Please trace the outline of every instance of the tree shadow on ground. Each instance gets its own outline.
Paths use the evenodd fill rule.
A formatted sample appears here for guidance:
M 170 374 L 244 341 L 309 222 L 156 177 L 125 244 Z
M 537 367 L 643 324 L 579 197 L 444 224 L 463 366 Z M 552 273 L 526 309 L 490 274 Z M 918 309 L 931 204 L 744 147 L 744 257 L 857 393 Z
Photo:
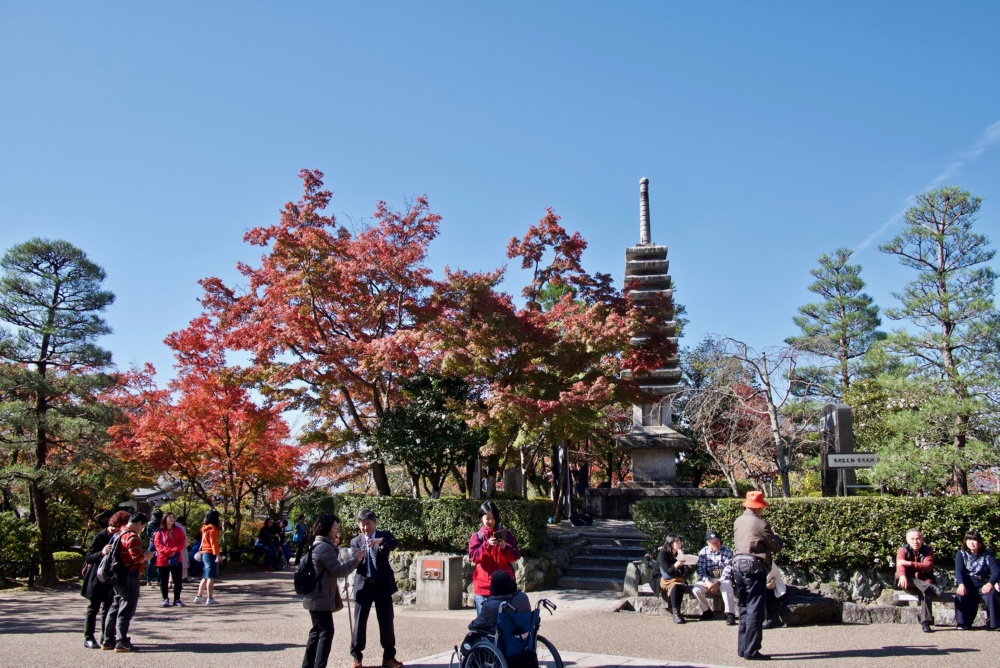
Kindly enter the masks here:
M 261 643 L 195 643 L 170 641 L 172 642 L 155 645 L 136 642 L 142 653 L 168 653 L 189 652 L 197 654 L 220 654 L 270 652 L 281 651 L 286 649 L 302 647 L 301 645 L 286 643 L 265 644 Z
M 873 659 L 897 657 L 939 657 L 943 658 L 953 654 L 959 654 L 981 651 L 974 648 L 970 648 L 922 646 L 886 646 L 879 648 L 833 650 L 815 652 L 771 653 L 771 658 L 775 660 L 830 660 L 852 658 L 869 658 Z

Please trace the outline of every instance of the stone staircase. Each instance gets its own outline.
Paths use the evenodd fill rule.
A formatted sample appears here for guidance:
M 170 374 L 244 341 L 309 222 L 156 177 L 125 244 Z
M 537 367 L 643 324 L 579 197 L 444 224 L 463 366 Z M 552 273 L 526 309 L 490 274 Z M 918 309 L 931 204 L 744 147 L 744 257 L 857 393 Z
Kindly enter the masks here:
M 589 527 L 580 527 L 579 538 L 584 545 L 580 551 L 570 559 L 570 563 L 565 575 L 558 580 L 559 588 L 567 588 L 606 591 L 622 593 L 627 567 L 631 562 L 642 558 L 646 551 L 643 545 L 646 535 L 636 530 L 631 522 L 608 520 L 596 520 L 594 525 Z

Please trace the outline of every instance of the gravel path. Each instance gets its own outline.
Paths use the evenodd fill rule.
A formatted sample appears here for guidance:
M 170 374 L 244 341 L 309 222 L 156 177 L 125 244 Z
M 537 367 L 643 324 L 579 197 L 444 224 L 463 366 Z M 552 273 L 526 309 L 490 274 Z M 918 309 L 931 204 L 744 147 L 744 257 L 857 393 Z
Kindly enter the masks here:
M 158 589 L 144 587 L 131 635 L 141 652 L 136 655 L 87 650 L 82 647 L 82 619 L 86 603 L 75 586 L 46 591 L 0 590 L 0 667 L 29 667 L 143 666 L 164 664 L 212 668 L 291 667 L 299 665 L 309 625 L 308 616 L 292 591 L 290 572 L 240 575 L 220 581 L 217 589 L 218 607 L 161 608 Z M 531 592 L 532 602 L 544 595 L 560 605 L 553 617 L 543 613 L 542 633 L 579 668 L 594 666 L 753 665 L 736 657 L 736 629 L 721 622 L 691 622 L 677 627 L 667 617 L 611 612 L 615 597 L 578 591 Z M 832 625 L 767 630 L 763 650 L 775 658 L 769 665 L 850 668 L 877 666 L 908 668 L 962 664 L 963 668 L 1000 666 L 1000 633 L 979 630 L 964 632 L 946 628 L 924 635 L 916 625 Z M 413 668 L 419 658 L 439 656 L 461 640 L 473 611 L 422 612 L 409 607 L 396 607 L 397 657 Z M 330 666 L 350 666 L 347 611 L 335 614 L 336 636 Z M 368 638 L 377 640 L 366 657 L 366 666 L 378 666 L 380 657 L 373 613 Z M 192 600 L 194 586 L 185 589 L 184 601 Z M 422 665 L 441 665 L 436 659 Z M 633 656 L 650 661 L 628 660 Z

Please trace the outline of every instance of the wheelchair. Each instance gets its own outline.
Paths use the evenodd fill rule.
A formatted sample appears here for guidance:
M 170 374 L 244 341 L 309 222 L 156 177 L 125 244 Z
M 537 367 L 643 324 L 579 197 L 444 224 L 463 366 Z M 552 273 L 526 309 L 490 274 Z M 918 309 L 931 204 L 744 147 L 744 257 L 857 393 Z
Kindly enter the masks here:
M 563 668 L 564 664 L 554 645 L 538 633 L 542 607 L 551 615 L 557 606 L 547 599 L 540 599 L 532 612 L 517 613 L 507 602 L 501 605 L 495 630 L 481 635 L 464 654 L 456 647 L 449 662 L 449 668 L 536 668 Z

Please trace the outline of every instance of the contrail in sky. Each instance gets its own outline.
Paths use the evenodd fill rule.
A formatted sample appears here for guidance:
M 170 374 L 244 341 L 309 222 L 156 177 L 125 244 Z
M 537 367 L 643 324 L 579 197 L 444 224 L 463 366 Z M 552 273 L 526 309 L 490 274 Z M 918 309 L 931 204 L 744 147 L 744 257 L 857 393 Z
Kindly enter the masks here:
M 986 128 L 980 139 L 973 145 L 961 153 L 957 159 L 946 166 L 921 192 L 942 185 L 961 169 L 966 164 L 973 161 L 988 149 L 991 145 L 1000 141 L 1000 121 L 996 121 Z M 913 203 L 915 195 L 912 195 L 905 200 L 903 208 L 892 216 L 881 226 L 857 246 L 855 250 L 862 250 L 868 247 L 877 240 L 892 226 L 902 220 L 906 211 Z

